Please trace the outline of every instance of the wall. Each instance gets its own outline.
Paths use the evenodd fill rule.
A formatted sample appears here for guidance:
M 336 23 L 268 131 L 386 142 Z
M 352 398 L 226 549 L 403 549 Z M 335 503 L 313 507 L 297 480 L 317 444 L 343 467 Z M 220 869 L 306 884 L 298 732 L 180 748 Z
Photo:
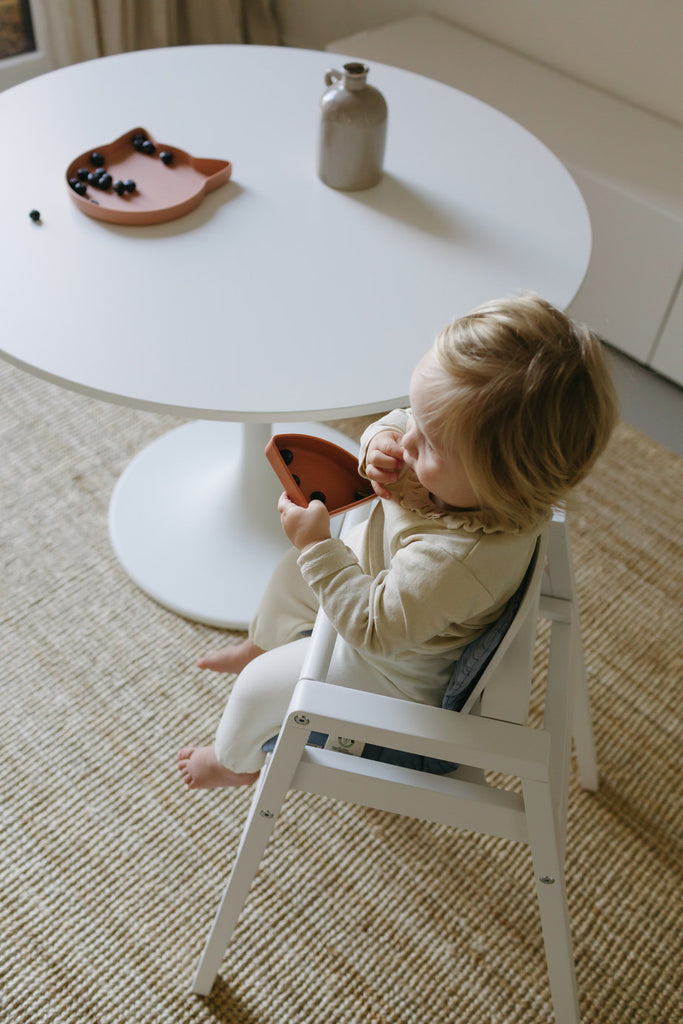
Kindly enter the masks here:
M 595 86 L 683 125 L 683 3 L 679 0 L 276 0 L 276 7 L 286 45 L 322 49 L 330 40 L 418 13 L 433 13 Z

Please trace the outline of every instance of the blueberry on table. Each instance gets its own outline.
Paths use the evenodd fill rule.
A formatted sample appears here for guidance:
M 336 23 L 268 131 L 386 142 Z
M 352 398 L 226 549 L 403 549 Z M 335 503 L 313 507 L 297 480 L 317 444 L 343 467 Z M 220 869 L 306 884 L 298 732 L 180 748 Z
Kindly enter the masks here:
M 285 465 L 290 465 L 294 458 L 292 451 L 286 448 L 280 449 L 280 453 Z
M 96 167 L 100 167 L 104 166 L 105 159 L 103 154 L 97 151 L 92 151 L 90 159 L 91 163 Z
M 320 491 L 316 490 L 310 493 L 309 500 L 314 501 L 312 500 L 317 500 L 326 505 L 326 495 Z
M 174 155 L 171 151 L 164 150 L 160 152 L 160 158 L 163 163 L 168 166 L 172 163 Z
M 40 222 L 41 218 L 39 210 L 32 209 L 29 214 L 30 219 L 35 223 Z

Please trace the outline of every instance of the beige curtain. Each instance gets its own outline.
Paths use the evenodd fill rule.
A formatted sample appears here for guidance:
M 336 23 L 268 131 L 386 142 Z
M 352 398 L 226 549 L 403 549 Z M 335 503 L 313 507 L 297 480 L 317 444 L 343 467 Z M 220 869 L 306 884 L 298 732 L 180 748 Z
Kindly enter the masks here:
M 43 6 L 45 26 L 51 52 L 58 67 L 97 57 L 131 50 L 185 44 L 236 43 L 249 42 L 276 46 L 280 41 L 272 0 L 48 0 Z

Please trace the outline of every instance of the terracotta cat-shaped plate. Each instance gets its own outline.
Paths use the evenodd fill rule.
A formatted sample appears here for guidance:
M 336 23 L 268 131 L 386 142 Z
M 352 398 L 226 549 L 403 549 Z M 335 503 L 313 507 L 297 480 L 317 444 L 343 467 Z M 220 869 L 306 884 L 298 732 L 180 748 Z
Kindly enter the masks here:
M 230 161 L 195 157 L 176 147 L 157 142 L 144 128 L 133 128 L 111 143 L 91 149 L 75 158 L 66 170 L 67 185 L 72 199 L 85 214 L 96 219 L 118 224 L 147 225 L 171 220 L 184 215 L 197 207 L 205 195 L 229 180 L 232 169 Z M 87 180 L 86 173 L 94 176 L 96 172 L 110 174 L 111 182 L 108 188 L 98 188 L 93 179 Z M 134 182 L 134 189 L 115 191 L 116 182 Z M 143 150 L 143 142 L 150 143 Z
M 304 508 L 314 497 L 323 501 L 331 515 L 336 515 L 374 498 L 375 494 L 369 481 L 359 475 L 357 458 L 345 449 L 319 437 L 299 434 L 280 434 L 272 436 L 266 447 L 265 453 L 290 499 Z

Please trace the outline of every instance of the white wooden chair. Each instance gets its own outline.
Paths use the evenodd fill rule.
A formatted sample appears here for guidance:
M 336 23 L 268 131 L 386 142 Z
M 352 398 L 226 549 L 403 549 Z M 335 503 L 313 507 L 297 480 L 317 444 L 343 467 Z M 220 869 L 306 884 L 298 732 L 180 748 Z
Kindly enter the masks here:
M 230 876 L 194 979 L 193 992 L 208 995 L 287 792 L 300 790 L 527 843 L 531 846 L 556 1024 L 579 1024 L 579 1012 L 563 869 L 570 749 L 574 735 L 581 785 L 597 789 L 597 768 L 583 664 L 570 551 L 564 514 L 559 510 L 537 545 L 534 564 L 523 599 L 508 630 L 459 713 L 324 683 L 336 636 L 324 613 L 316 619 L 310 652 L 271 757 L 260 776 Z M 453 774 L 441 775 L 307 745 L 311 731 L 355 739 L 461 765 Z M 551 620 L 543 728 L 527 726 L 536 627 L 539 614 Z M 521 794 L 487 784 L 485 770 L 521 778 Z

